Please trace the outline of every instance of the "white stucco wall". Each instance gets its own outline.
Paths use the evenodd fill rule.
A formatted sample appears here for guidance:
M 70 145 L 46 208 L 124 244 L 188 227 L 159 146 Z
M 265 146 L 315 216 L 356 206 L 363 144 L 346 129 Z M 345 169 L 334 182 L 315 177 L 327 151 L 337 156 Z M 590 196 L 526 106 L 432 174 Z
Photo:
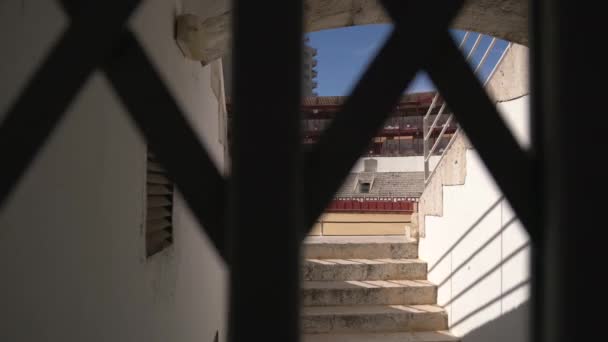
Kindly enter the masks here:
M 509 101 L 501 102 L 496 104 L 499 113 L 515 138 L 523 149 L 528 149 L 530 145 L 530 126 L 529 109 L 530 101 L 529 94 Z
M 102 73 L 98 72 L 90 78 L 5 206 L 0 209 L 0 267 L 3 271 L 0 287 L 0 341 L 212 341 L 217 330 L 221 341 L 225 341 L 226 269 L 180 196 L 176 195 L 174 209 L 174 245 L 159 254 L 146 259 L 143 225 L 146 147 L 142 139 Z M 203 66 L 183 58 L 173 39 L 173 17 L 182 11 L 181 1 L 147 0 L 132 18 L 131 26 L 181 107 L 199 134 L 219 168 L 223 168 L 224 156 L 218 112 L 221 108 L 212 88 L 212 70 L 222 70 L 216 65 Z M 0 66 L 0 113 L 4 114 L 49 48 L 67 25 L 66 19 L 55 2 L 9 0 L 0 3 L 0 38 L 3 48 Z
M 439 285 L 438 303 L 447 309 L 451 330 L 466 342 L 499 341 L 527 341 L 529 282 L 529 244 L 528 235 L 517 219 L 475 150 L 470 148 L 466 153 L 466 177 L 463 185 L 443 186 L 443 216 L 426 216 L 425 221 L 426 236 L 420 240 L 420 258 L 429 263 L 429 279 Z M 508 126 L 524 148 L 529 144 L 528 96 L 526 95 L 497 105 Z
M 382 157 L 362 158 L 356 163 L 351 172 L 362 172 L 364 169 L 364 159 L 375 159 L 378 161 L 377 170 L 379 172 L 420 172 L 424 171 L 424 157 L 420 156 L 411 156 L 409 157 Z M 439 156 L 433 156 L 430 161 L 431 170 L 439 160 Z

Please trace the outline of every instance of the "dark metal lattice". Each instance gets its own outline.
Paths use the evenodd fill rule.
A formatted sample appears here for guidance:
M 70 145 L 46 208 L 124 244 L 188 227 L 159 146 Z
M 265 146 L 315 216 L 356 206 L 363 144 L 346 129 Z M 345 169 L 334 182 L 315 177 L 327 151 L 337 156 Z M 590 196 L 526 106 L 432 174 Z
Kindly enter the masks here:
M 173 178 L 219 252 L 224 256 L 224 210 L 226 185 L 164 84 L 155 71 L 133 34 L 121 26 L 140 1 L 125 1 L 119 6 L 87 6 L 64 0 L 63 6 L 73 19 L 73 23 L 9 112 L 1 128 L 0 153 L 10 156 L 0 184 L 0 200 L 4 201 L 79 89 L 93 71 L 102 68 L 151 146 Z M 454 109 L 455 114 L 493 173 L 504 192 L 524 222 L 529 222 L 528 197 L 523 195 L 529 183 L 529 161 L 499 117 L 497 112 L 447 33 L 448 24 L 461 6 L 459 0 L 442 4 L 442 11 L 434 11 L 435 2 L 407 1 L 385 1 L 385 6 L 397 24 L 395 30 L 363 76 L 333 123 L 310 154 L 305 157 L 306 230 L 326 206 L 353 164 L 367 145 L 369 138 L 381 125 L 404 89 L 419 69 L 426 69 Z M 506 172 L 505 161 L 518 166 L 519 173 Z M 416 55 L 404 49 L 406 36 L 409 44 L 418 47 Z M 54 83 L 60 71 L 62 80 L 60 88 Z M 178 150 L 195 159 L 186 158 L 171 152 Z M 479 142 L 496 140 L 492 146 Z M 70 65 L 69 73 L 62 70 L 64 65 Z M 423 31 L 410 37 L 407 32 Z M 411 13 L 429 13 L 427 17 Z M 31 132 L 27 135 L 20 134 L 26 130 Z
M 4 159 L 0 180 L 0 205 L 5 204 L 11 192 L 82 86 L 94 71 L 101 69 L 108 78 L 146 139 L 151 149 L 169 173 L 217 249 L 232 268 L 231 317 L 232 339 L 298 340 L 298 247 L 312 223 L 326 206 L 353 164 L 365 148 L 417 71 L 425 69 L 438 87 L 508 199 L 536 242 L 540 240 L 536 198 L 528 195 L 532 190 L 533 159 L 520 149 L 446 31 L 464 1 L 381 1 L 396 25 L 389 39 L 369 67 L 334 121 L 311 152 L 303 156 L 300 150 L 298 110 L 302 27 L 302 1 L 279 2 L 270 4 L 248 1 L 236 1 L 235 19 L 236 79 L 236 151 L 229 194 L 227 181 L 222 178 L 138 42 L 124 24 L 141 1 L 91 2 L 64 0 L 60 3 L 73 21 L 7 114 L 0 128 L 0 154 Z M 283 213 L 271 219 L 261 203 L 246 209 L 247 191 L 259 189 L 259 185 L 252 185 L 245 172 L 258 167 L 260 162 L 284 168 L 285 173 L 268 186 L 261 196 L 284 196 Z M 252 161 L 246 127 L 257 123 L 281 132 L 287 143 L 278 154 L 289 157 Z M 280 99 L 273 108 L 264 108 L 266 121 L 247 119 L 248 114 L 258 110 L 251 99 L 266 90 L 257 83 L 262 78 L 250 77 L 266 67 L 275 69 L 265 82 L 285 82 L 273 88 Z M 252 251 L 270 256 L 278 260 L 271 279 L 250 279 Z M 272 329 L 263 329 L 263 318 L 255 313 L 261 292 L 280 289 L 269 308 L 277 318 Z M 250 232 L 261 226 L 269 227 L 268 234 L 273 236 L 266 241 Z M 261 40 L 267 49 L 263 59 L 256 46 Z M 406 46 L 417 46 L 414 54 Z M 226 217 L 232 219 L 226 230 Z

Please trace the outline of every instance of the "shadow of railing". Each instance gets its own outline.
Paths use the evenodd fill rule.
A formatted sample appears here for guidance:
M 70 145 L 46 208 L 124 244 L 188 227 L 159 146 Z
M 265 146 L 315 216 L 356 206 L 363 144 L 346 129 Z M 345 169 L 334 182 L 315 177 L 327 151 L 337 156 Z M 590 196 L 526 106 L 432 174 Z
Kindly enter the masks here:
M 428 270 L 429 274 L 434 271 L 439 272 L 439 266 L 447 261 L 450 263 L 449 272 L 441 271 L 442 277 L 440 281 L 436 281 L 439 290 L 451 283 L 456 275 L 461 274 L 472 261 L 479 259 L 484 251 L 494 251 L 493 246 L 500 242 L 500 256 L 496 263 L 485 263 L 479 275 L 477 273 L 472 277 L 468 274 L 465 280 L 467 284 L 460 283 L 458 292 L 453 294 L 450 285 L 449 298 L 445 298 L 446 302 L 438 303 L 441 307 L 452 307 L 469 294 L 475 295 L 475 290 L 480 284 L 498 272 L 502 272 L 505 265 L 524 253 L 530 248 L 530 241 L 525 241 L 518 246 L 508 247 L 511 251 L 505 256 L 502 251 L 503 246 L 502 237 L 506 230 L 518 221 L 518 217 L 512 217 L 498 227 L 494 226 L 490 228 L 495 232 L 488 237 L 481 240 L 475 237 L 475 230 L 487 226 L 484 221 L 499 209 L 505 199 L 502 195 L 478 216 L 470 226 L 460 234 L 456 241 L 447 248 Z M 484 318 L 481 312 L 502 301 L 506 297 L 527 286 L 530 282 L 526 271 L 515 271 L 514 277 L 526 278 L 509 289 L 503 290 L 502 285 L 495 292 L 496 297 L 485 297 L 492 298 L 488 301 L 475 299 L 471 302 L 470 307 L 461 307 L 457 310 L 465 315 L 451 318 L 457 319 L 450 324 L 450 329 L 465 331 L 469 330 L 462 324 L 476 315 L 475 322 L 483 321 L 482 325 L 469 333 L 465 334 L 464 341 L 483 341 L 475 336 L 485 336 L 493 332 L 485 326 L 495 326 L 509 320 L 522 321 L 518 313 L 526 310 L 513 309 L 517 312 L 501 313 L 501 316 L 493 320 L 488 317 Z M 476 242 L 474 247 L 467 247 L 465 252 L 464 259 L 456 265 L 451 264 L 451 257 L 457 250 L 462 256 L 462 250 L 472 241 Z M 519 336 L 527 337 L 528 329 L 513 332 Z M 502 315 L 509 315 L 503 320 Z M 517 340 L 525 341 L 525 338 Z M 494 227 L 499 228 L 496 232 Z M 503 220 L 501 211 L 501 221 Z
M 525 250 L 530 246 L 529 241 L 515 250 L 503 259 L 499 263 L 483 274 L 457 294 L 452 296 L 452 298 L 447 302 L 439 305 L 444 307 L 452 303 L 465 294 L 482 281 L 488 277 L 493 273 L 501 268 L 505 264 L 519 254 Z
M 479 247 L 457 267 L 451 271 L 449 275 L 437 285 L 440 287 L 442 286 L 449 280 L 458 272 L 464 267 L 474 258 L 493 242 L 500 237 L 503 232 L 513 223 L 518 219 L 514 217 L 501 227 L 501 229 L 494 234 L 484 243 Z
M 485 211 L 457 241 L 449 248 L 447 250 L 429 269 L 428 272 L 431 273 L 446 257 L 450 255 L 450 254 L 459 244 L 463 242 L 466 237 L 500 204 L 504 198 L 504 196 L 498 199 Z
M 450 325 L 450 329 L 454 328 L 478 313 L 501 300 L 505 297 L 518 290 L 524 287 L 530 283 L 530 279 L 525 279 L 509 289 L 500 294 L 484 304 L 476 308 L 458 320 L 458 321 L 454 322 Z

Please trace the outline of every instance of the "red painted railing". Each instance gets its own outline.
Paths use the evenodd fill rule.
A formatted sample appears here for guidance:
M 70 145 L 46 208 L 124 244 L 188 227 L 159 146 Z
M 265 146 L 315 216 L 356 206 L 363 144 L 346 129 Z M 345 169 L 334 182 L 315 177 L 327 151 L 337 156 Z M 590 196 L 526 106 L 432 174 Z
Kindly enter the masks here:
M 361 212 L 372 213 L 376 212 L 381 213 L 412 213 L 416 211 L 418 198 L 393 198 L 365 197 L 359 197 L 357 198 L 335 198 L 330 204 L 326 210 L 328 212 Z

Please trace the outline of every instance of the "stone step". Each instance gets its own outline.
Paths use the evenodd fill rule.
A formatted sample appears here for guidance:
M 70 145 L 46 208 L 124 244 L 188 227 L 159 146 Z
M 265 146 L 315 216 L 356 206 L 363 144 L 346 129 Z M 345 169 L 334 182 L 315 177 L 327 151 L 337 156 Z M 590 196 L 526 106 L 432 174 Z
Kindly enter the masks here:
M 383 259 L 387 258 L 398 259 L 416 259 L 418 256 L 418 250 L 417 241 L 403 236 L 311 236 L 306 239 L 304 243 L 304 257 L 310 259 Z
M 425 280 L 375 280 L 373 281 L 304 281 L 302 287 L 302 306 L 309 306 L 369 305 L 400 304 L 407 305 L 422 304 L 432 304 L 436 303 L 437 293 L 437 287 L 433 284 Z
M 439 306 L 425 305 L 404 306 L 400 305 L 384 306 L 342 306 L 308 307 L 303 308 L 301 320 L 303 334 L 346 333 L 409 332 L 448 330 L 447 313 Z
M 399 279 L 426 279 L 427 273 L 427 264 L 419 259 L 305 259 L 303 266 L 303 280 L 310 280 L 326 281 L 335 280 L 376 280 Z
M 438 331 L 436 332 L 409 332 L 387 333 L 374 333 L 352 334 L 306 334 L 302 335 L 302 342 L 458 342 L 461 340 L 446 331 Z

